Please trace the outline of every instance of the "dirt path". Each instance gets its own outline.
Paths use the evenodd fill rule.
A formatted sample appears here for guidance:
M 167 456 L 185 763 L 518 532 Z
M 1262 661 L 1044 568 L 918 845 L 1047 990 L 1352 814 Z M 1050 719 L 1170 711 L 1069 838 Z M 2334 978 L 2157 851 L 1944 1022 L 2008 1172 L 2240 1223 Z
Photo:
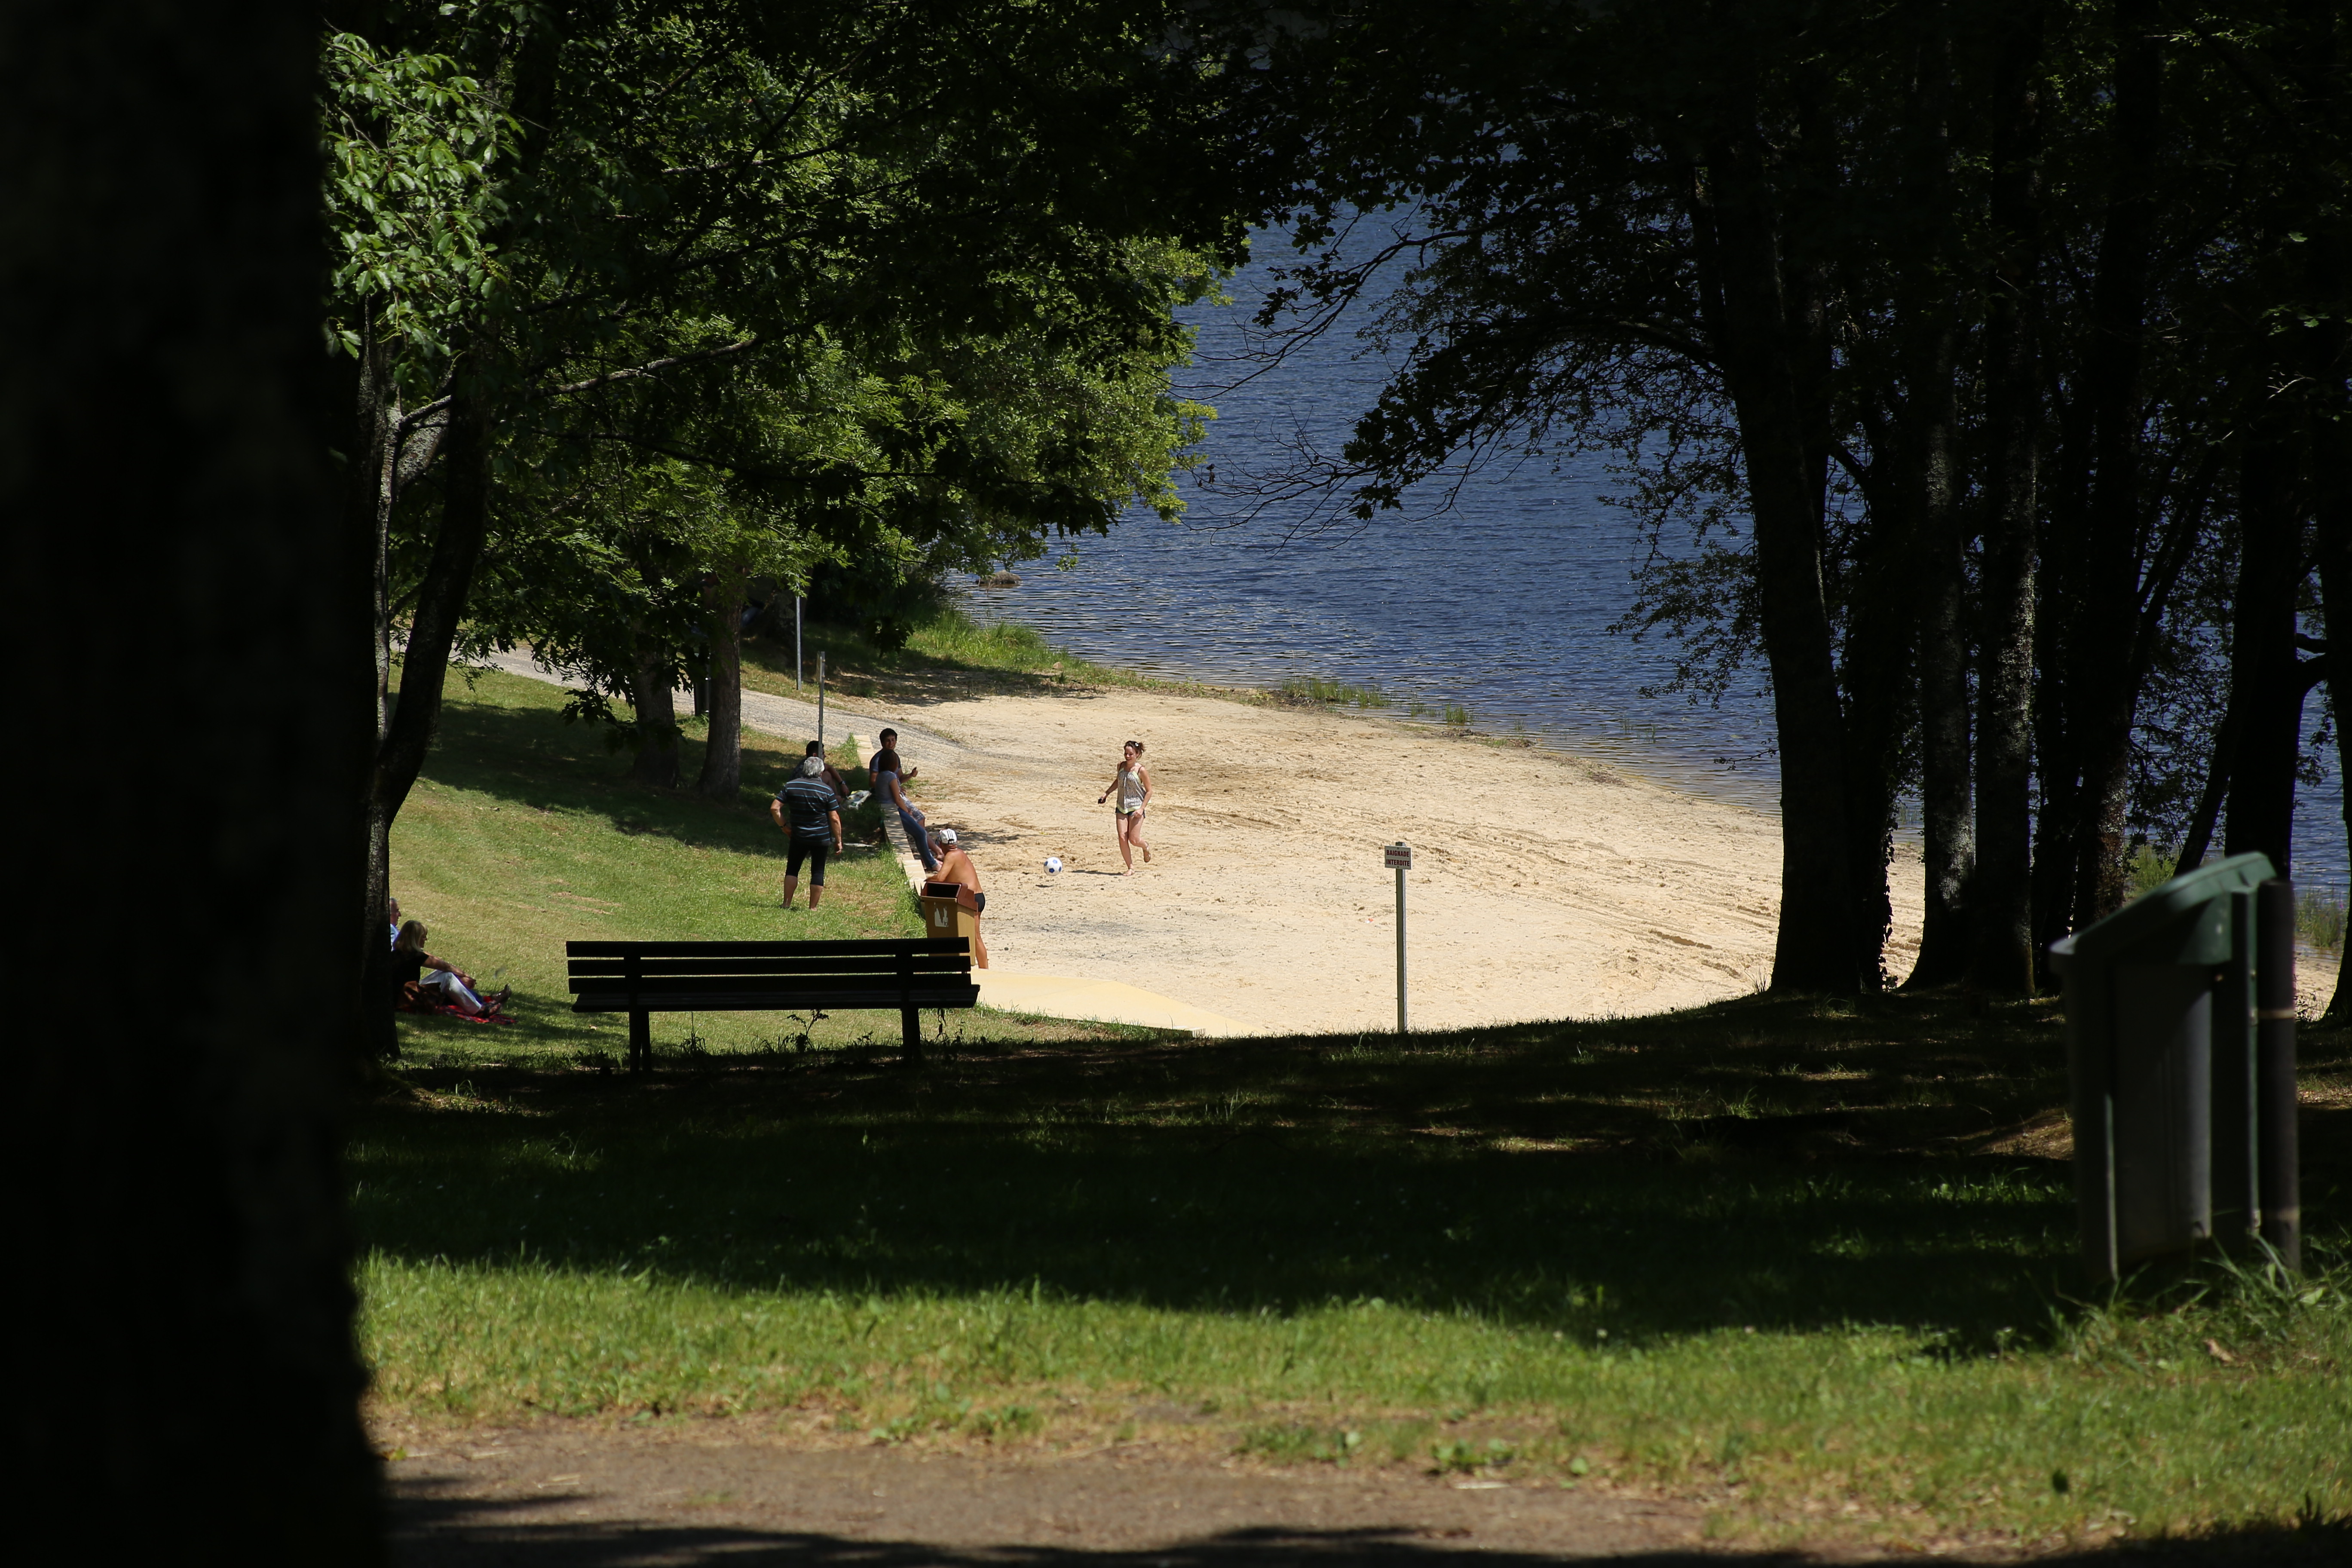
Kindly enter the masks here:
M 1303 1559 L 1437 1563 L 1503 1553 L 1549 1560 L 1637 1552 L 1679 1556 L 1699 1545 L 1704 1511 L 1695 1503 L 1641 1500 L 1548 1486 L 1454 1482 L 1402 1469 L 1309 1468 L 1267 1472 L 1135 1448 L 1063 1457 L 1003 1458 L 920 1455 L 880 1447 L 812 1452 L 746 1431 L 744 1423 L 712 1423 L 708 1430 L 634 1433 L 559 1424 L 514 1432 L 460 1434 L 391 1463 L 396 1563 L 414 1565 L 828 1563 L 848 1559 L 886 1568 L 966 1563 L 1131 1562 L 1140 1568 Z

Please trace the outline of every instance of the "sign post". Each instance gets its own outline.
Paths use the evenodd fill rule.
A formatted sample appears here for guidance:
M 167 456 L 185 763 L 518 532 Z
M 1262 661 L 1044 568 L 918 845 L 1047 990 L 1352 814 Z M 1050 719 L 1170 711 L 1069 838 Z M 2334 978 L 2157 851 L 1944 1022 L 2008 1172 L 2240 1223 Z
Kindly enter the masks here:
M 1405 873 L 1412 868 L 1412 850 L 1402 840 L 1383 848 L 1384 866 L 1395 871 L 1395 903 L 1397 1017 L 1397 1033 L 1402 1036 L 1407 1033 L 1406 909 L 1405 893 Z
M 824 688 L 826 674 L 826 654 L 821 650 L 818 655 L 816 685 L 817 700 L 817 737 L 822 756 L 824 750 Z
M 803 596 L 796 595 L 794 613 L 795 682 L 796 694 L 802 689 L 803 683 L 804 662 L 803 652 Z

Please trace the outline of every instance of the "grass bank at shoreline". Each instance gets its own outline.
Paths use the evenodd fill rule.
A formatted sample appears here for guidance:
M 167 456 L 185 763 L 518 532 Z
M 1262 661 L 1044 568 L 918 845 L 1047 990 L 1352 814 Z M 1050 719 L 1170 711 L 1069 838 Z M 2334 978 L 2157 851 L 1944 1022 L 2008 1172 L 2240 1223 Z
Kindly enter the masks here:
M 1090 661 L 1053 645 L 1035 628 L 1012 621 L 983 625 L 950 606 L 917 627 L 903 649 L 885 650 L 856 632 L 835 626 L 807 628 L 804 637 L 807 681 L 795 692 L 790 638 L 754 638 L 745 644 L 745 684 L 774 695 L 807 696 L 818 647 L 827 651 L 835 689 L 847 696 L 888 699 L 931 695 L 944 680 L 961 692 L 1042 690 L 1089 686 L 1213 698 L 1249 704 L 1350 711 L 1516 745 L 1534 744 L 1522 731 L 1493 737 L 1476 731 L 1472 710 L 1459 702 L 1395 704 L 1375 685 L 1356 685 L 1314 677 L 1294 677 L 1270 688 L 1229 685 L 1160 675 Z

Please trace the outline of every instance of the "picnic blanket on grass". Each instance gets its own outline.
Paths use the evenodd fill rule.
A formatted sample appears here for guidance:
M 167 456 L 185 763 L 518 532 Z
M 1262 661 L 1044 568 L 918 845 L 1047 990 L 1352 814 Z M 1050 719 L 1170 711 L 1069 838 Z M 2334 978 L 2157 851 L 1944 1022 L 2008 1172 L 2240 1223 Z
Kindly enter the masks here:
M 415 982 L 404 984 L 402 996 L 394 1011 L 415 1015 L 439 1015 L 475 1024 L 510 1024 L 518 1022 L 513 1016 L 500 1013 L 465 1014 L 455 1007 L 425 1000 L 421 994 L 423 988 Z

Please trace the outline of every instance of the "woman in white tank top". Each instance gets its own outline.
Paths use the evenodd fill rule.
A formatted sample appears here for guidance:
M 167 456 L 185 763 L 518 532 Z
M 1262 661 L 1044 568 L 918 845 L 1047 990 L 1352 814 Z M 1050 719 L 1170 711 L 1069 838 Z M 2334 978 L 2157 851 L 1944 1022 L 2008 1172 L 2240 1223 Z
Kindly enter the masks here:
M 1098 797 L 1098 805 L 1117 795 L 1115 830 L 1127 875 L 1133 869 L 1132 850 L 1140 850 L 1147 864 L 1152 860 L 1151 851 L 1140 834 L 1151 792 L 1149 773 L 1142 762 L 1143 743 L 1137 740 L 1124 744 L 1122 759 L 1113 779 Z

